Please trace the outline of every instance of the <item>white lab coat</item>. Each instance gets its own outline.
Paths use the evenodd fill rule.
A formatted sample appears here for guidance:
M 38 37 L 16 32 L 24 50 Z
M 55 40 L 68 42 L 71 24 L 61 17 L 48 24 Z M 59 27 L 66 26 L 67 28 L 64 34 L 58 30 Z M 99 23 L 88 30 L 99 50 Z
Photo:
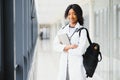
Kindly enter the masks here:
M 85 51 L 86 42 L 87 38 L 87 35 L 85 30 L 83 30 L 82 29 L 81 34 L 79 38 L 79 32 L 74 32 L 76 33 L 72 36 L 71 41 L 72 44 L 76 44 L 79 46 L 75 49 L 71 49 L 67 52 L 69 53 L 64 52 L 63 50 L 65 46 L 66 45 L 60 44 L 60 43 L 58 39 L 58 35 L 63 33 L 67 33 L 69 37 L 71 33 L 69 33 L 69 24 L 63 29 L 61 28 L 58 32 L 58 33 L 54 40 L 54 50 L 61 52 L 59 69 L 58 78 L 57 80 L 66 80 L 67 63 L 68 63 L 68 67 L 69 77 L 70 80 L 86 80 L 86 74 L 83 64 L 83 59 L 82 55 Z M 75 27 L 77 29 L 81 27 L 82 27 L 78 22 Z

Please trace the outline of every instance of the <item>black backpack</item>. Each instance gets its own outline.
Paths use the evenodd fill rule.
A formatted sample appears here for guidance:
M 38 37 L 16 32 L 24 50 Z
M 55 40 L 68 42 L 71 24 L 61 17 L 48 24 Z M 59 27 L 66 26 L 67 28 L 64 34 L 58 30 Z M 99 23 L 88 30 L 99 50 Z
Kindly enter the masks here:
M 92 43 L 90 38 L 89 35 L 88 30 L 85 28 L 83 27 L 78 30 L 79 31 L 79 35 L 80 37 L 81 30 L 84 29 L 85 29 L 87 33 L 87 37 L 89 42 L 89 46 L 88 47 L 83 55 L 83 64 L 85 68 L 87 77 L 92 77 L 94 73 L 98 63 L 99 62 L 102 60 L 102 56 L 100 51 L 100 47 L 98 43 Z M 100 54 L 100 59 L 98 59 L 98 58 Z

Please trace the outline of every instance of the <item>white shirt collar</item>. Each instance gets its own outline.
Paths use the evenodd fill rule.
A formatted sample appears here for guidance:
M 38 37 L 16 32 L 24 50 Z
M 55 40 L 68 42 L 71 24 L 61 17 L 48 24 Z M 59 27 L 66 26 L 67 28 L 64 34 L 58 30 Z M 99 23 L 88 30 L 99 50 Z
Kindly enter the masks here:
M 80 22 L 77 22 L 75 26 L 76 30 L 78 27 L 78 29 L 82 27 L 83 26 L 78 23 Z M 67 26 L 69 27 L 69 23 Z

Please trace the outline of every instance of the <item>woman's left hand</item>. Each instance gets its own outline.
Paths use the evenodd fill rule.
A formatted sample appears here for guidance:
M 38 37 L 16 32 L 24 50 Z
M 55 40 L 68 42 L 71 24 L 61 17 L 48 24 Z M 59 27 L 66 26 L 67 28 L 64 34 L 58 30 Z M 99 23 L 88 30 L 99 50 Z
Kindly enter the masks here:
M 71 49 L 74 49 L 78 47 L 78 45 L 74 44 L 72 44 L 71 47 Z

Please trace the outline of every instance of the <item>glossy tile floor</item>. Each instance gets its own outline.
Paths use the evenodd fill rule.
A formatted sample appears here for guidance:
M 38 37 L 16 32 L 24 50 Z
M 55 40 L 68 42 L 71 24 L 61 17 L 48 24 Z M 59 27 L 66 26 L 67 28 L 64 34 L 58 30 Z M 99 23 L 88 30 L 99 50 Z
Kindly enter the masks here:
M 41 40 L 43 41 L 39 40 L 39 44 L 37 58 L 37 66 L 36 66 L 37 68 L 36 73 L 37 73 L 36 78 L 38 80 L 57 80 L 57 76 L 59 63 L 59 55 L 60 57 L 59 53 L 57 53 L 53 52 L 52 47 L 52 42 L 49 40 Z M 102 79 L 98 79 L 100 78 L 95 74 L 93 78 L 91 79 L 86 79 L 89 80 L 100 80 Z

